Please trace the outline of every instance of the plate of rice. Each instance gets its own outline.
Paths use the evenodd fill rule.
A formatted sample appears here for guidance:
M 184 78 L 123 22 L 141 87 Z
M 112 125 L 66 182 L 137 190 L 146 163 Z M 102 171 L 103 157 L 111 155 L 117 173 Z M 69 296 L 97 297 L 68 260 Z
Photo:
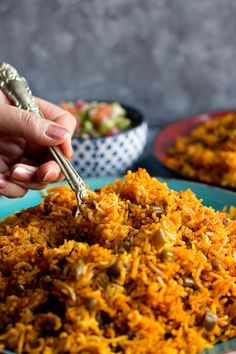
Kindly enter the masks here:
M 223 112 L 218 112 L 202 114 L 185 119 L 182 119 L 171 124 L 165 128 L 157 135 L 154 145 L 154 152 L 156 156 L 165 166 L 187 178 L 207 183 L 232 189 L 236 188 L 236 111 L 225 111 Z
M 135 172 L 128 172 L 122 180 L 109 178 L 89 179 L 90 191 L 80 207 L 80 215 L 75 219 L 76 198 L 74 194 L 64 183 L 52 188 L 45 193 L 31 191 L 23 198 L 14 201 L 0 198 L 0 251 L 0 352 L 55 354 L 59 353 L 84 354 L 136 353 L 141 354 L 188 354 L 205 353 L 214 354 L 233 353 L 236 348 L 236 224 L 234 217 L 235 193 L 193 182 L 177 180 L 163 180 L 152 177 L 142 168 Z

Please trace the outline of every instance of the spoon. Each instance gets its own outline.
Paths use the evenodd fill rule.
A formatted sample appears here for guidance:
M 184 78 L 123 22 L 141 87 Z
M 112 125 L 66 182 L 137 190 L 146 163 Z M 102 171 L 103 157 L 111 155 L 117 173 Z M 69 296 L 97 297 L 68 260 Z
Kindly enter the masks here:
M 0 88 L 13 103 L 15 106 L 33 113 L 40 119 L 44 118 L 34 98 L 33 97 L 30 89 L 28 83 L 24 77 L 20 76 L 15 68 L 8 63 L 2 62 L 0 65 Z M 82 202 L 83 198 L 88 194 L 85 184 L 83 180 L 74 168 L 71 163 L 66 157 L 58 146 L 50 146 L 49 149 L 54 158 L 60 167 L 72 190 L 76 193 L 77 203 L 77 207 L 75 215 L 76 217 L 79 213 L 79 206 Z

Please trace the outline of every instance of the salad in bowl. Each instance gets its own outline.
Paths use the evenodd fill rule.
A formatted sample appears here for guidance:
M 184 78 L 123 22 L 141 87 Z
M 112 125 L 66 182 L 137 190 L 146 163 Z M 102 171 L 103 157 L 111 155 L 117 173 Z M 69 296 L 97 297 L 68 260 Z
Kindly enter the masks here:
M 127 113 L 125 109 L 118 103 L 97 102 L 95 101 L 91 102 L 87 102 L 79 99 L 76 103 L 70 102 L 62 102 L 61 107 L 67 110 L 74 115 L 77 121 L 77 128 L 75 133 L 75 137 L 86 138 L 95 138 L 103 136 L 112 136 L 122 132 L 126 130 L 131 127 L 131 120 L 127 117 Z

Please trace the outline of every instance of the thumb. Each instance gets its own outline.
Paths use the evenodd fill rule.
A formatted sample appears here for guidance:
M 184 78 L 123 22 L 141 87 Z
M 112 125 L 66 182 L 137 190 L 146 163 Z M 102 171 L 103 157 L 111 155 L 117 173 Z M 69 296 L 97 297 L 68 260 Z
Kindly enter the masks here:
M 0 104 L 0 134 L 12 136 L 22 137 L 28 142 L 29 142 L 41 145 L 57 145 L 68 139 L 70 137 L 70 133 L 65 129 L 61 126 L 49 120 L 45 119 L 41 119 L 32 113 L 6 104 Z

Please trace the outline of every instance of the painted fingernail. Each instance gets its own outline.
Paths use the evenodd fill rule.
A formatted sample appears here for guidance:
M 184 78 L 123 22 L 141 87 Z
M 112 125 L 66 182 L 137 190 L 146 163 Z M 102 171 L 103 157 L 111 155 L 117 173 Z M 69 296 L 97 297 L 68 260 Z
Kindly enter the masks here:
M 63 140 L 68 138 L 69 136 L 69 132 L 65 129 L 61 127 L 54 125 L 49 124 L 47 128 L 45 134 L 49 137 L 56 140 Z
M 31 179 L 34 173 L 34 172 L 27 169 L 19 166 L 14 169 L 11 175 L 11 178 L 15 180 L 17 180 L 23 182 L 29 182 Z
M 52 170 L 49 170 L 46 174 L 43 179 L 43 183 L 53 182 L 53 180 L 56 180 L 58 176 L 58 175 L 55 171 L 51 169 Z

